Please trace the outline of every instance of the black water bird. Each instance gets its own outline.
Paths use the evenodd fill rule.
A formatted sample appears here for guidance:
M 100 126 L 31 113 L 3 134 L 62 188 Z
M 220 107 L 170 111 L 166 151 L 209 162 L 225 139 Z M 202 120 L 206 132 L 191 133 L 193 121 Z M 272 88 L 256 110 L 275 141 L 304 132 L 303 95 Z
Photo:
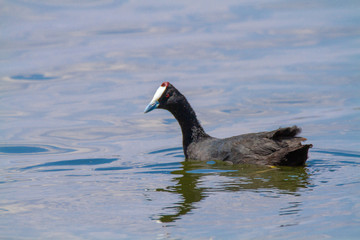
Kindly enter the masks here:
M 149 105 L 145 108 L 144 113 L 149 112 L 156 108 L 165 109 L 172 113 L 178 122 L 181 128 L 183 137 L 183 148 L 186 159 L 207 161 L 210 160 L 220 160 L 232 164 L 249 164 L 272 165 L 300 166 L 304 165 L 308 157 L 308 150 L 313 146 L 310 144 L 301 144 L 307 139 L 296 136 L 302 131 L 297 126 L 282 128 L 273 131 L 245 134 L 222 139 L 212 137 L 205 132 L 198 120 L 194 111 L 185 97 L 173 85 L 168 82 L 164 82 L 157 90 Z

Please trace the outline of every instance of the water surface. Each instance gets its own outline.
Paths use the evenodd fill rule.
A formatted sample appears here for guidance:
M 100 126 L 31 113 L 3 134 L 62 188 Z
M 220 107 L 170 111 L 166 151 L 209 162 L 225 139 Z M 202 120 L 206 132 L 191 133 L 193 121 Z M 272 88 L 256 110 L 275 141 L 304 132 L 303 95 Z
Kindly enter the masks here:
M 90 1 L 79 3 L 60 1 L 3 1 L 0 41 L 0 236 L 4 239 L 357 239 L 360 234 L 360 125 L 360 52 L 359 3 L 355 1 L 256 1 L 174 1 L 170 2 Z M 179 125 L 168 112 L 157 110 L 145 115 L 142 111 L 162 81 L 170 81 L 187 96 L 207 132 L 217 138 L 252 132 L 270 130 L 283 126 L 299 125 L 303 128 L 302 134 L 313 145 L 307 165 L 299 168 L 279 167 L 229 166 L 210 160 L 204 163 L 184 161 Z

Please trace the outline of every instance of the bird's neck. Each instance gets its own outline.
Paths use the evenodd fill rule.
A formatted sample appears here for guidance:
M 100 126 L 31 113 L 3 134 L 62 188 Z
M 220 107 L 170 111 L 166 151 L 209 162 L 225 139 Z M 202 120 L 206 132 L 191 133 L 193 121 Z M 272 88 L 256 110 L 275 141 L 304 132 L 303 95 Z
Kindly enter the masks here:
M 198 120 L 196 115 L 194 111 L 184 96 L 182 101 L 175 105 L 171 106 L 168 110 L 171 112 L 178 122 L 181 128 L 183 137 L 183 147 L 185 156 L 187 159 L 187 149 L 190 144 L 194 142 L 197 142 L 205 138 L 210 137 L 204 130 Z

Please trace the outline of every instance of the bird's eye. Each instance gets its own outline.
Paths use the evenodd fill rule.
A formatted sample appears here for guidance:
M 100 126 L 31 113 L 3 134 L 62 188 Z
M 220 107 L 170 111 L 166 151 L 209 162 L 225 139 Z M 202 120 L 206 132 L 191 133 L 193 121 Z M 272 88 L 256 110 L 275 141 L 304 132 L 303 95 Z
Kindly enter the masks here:
M 166 98 L 169 98 L 170 96 L 170 94 L 168 92 L 166 95 Z

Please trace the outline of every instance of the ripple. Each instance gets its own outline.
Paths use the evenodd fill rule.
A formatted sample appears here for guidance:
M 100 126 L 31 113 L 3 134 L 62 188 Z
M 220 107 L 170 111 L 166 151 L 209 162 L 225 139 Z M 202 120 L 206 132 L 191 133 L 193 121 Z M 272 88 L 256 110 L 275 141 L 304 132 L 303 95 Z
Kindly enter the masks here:
M 299 214 L 300 210 L 301 212 L 301 207 L 302 203 L 300 202 L 289 202 L 290 206 L 287 206 L 280 208 L 279 213 L 279 215 L 290 215 Z
M 35 81 L 49 80 L 56 79 L 56 77 L 44 76 L 46 75 L 36 73 L 35 74 L 23 75 L 17 75 L 11 76 L 11 79 L 18 80 L 37 80 Z
M 162 154 L 164 156 L 171 156 L 179 158 L 185 158 L 184 154 L 183 153 L 183 148 L 181 147 L 177 147 L 173 148 L 168 148 L 156 150 L 148 153 L 149 154 Z
M 320 154 L 317 156 L 315 156 L 307 162 L 309 167 L 319 166 L 324 167 L 331 170 L 331 171 L 335 171 L 335 169 L 339 169 L 343 166 L 359 166 L 360 164 L 360 153 L 356 151 L 351 151 L 335 149 L 318 149 L 314 148 L 311 152 L 315 154 Z
M 21 169 L 21 170 L 25 170 L 37 168 L 48 167 L 66 166 L 70 166 L 89 165 L 98 165 L 111 163 L 118 160 L 118 158 L 88 158 L 84 159 L 80 159 L 66 160 L 61 161 L 49 162 L 41 164 L 34 165 L 22 168 Z
M 238 170 L 230 170 L 214 169 L 197 169 L 195 170 L 191 170 L 186 172 L 189 173 L 200 174 L 204 174 L 221 173 L 234 172 L 238 172 Z
M 40 170 L 37 172 L 58 172 L 67 171 L 71 171 L 75 169 L 66 168 L 68 169 L 52 169 Z
M 10 146 L 6 147 L 0 147 L 0 152 L 3 153 L 11 153 L 9 154 L 15 153 L 13 154 L 18 153 L 22 154 L 31 153 L 35 153 L 48 152 L 48 149 L 40 147 L 22 146 Z
M 5 144 L 7 145 L 0 145 L 0 155 L 6 155 L 19 154 L 23 155 L 34 154 L 49 154 L 64 153 L 73 152 L 76 150 L 68 148 L 64 148 L 48 145 L 31 145 L 27 144 L 21 145 L 11 145 Z
M 316 149 L 312 151 L 314 152 L 321 153 L 332 155 L 334 156 L 349 157 L 360 158 L 360 153 L 358 152 L 353 151 L 339 150 L 326 150 Z M 359 162 L 358 164 L 360 164 Z
M 144 33 L 148 30 L 144 28 L 120 28 L 118 29 L 114 29 L 100 30 L 95 32 L 97 36 L 98 35 L 118 35 L 131 34 L 135 34 Z
M 95 171 L 113 171 L 124 170 L 128 170 L 134 168 L 132 167 L 128 166 L 130 167 L 112 167 L 100 168 L 96 168 Z
M 176 170 L 177 170 L 181 169 L 181 165 L 182 166 L 180 162 L 171 162 L 167 163 L 163 163 L 149 164 L 141 167 L 141 168 L 150 169 L 146 171 L 143 171 L 137 173 L 144 174 L 171 174 Z
M 153 151 L 148 153 L 149 154 L 156 154 L 161 153 L 172 152 L 174 152 L 170 154 L 174 154 L 179 152 L 178 151 L 182 150 L 182 147 L 176 147 L 174 148 L 167 148 Z

